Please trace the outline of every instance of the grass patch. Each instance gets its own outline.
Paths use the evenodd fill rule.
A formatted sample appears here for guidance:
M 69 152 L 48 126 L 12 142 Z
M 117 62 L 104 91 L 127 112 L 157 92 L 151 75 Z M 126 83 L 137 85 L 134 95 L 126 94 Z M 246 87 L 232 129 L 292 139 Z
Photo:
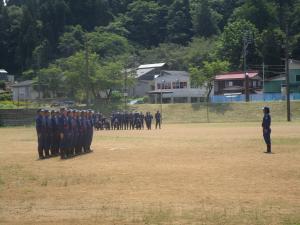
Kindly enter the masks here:
M 242 102 L 240 103 L 229 103 L 209 104 L 208 116 L 207 113 L 207 107 L 206 103 L 198 104 L 163 104 L 163 121 L 167 123 L 202 123 L 213 122 L 217 123 L 228 122 L 260 122 L 263 116 L 262 113 L 262 106 L 268 105 L 271 109 L 272 121 L 286 121 L 286 102 L 254 102 L 246 103 Z M 143 104 L 141 105 L 135 105 L 134 109 L 138 111 L 149 111 L 154 114 L 158 110 L 160 110 L 160 104 Z M 300 101 L 291 101 L 292 121 L 300 121 Z

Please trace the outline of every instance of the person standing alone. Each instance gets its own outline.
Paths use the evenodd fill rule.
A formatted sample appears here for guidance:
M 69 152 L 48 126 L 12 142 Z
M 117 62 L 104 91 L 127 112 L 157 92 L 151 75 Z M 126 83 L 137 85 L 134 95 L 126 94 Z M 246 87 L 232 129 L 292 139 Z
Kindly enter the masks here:
M 267 146 L 267 151 L 264 153 L 272 153 L 271 148 L 271 136 L 270 138 L 271 132 L 271 127 L 270 129 L 271 124 L 271 120 L 270 111 L 269 107 L 264 107 L 263 109 L 264 115 L 262 123 L 263 134 L 264 140 Z
M 159 129 L 161 129 L 161 115 L 159 111 L 157 111 L 155 115 L 156 125 L 155 126 L 156 130 L 159 125 Z

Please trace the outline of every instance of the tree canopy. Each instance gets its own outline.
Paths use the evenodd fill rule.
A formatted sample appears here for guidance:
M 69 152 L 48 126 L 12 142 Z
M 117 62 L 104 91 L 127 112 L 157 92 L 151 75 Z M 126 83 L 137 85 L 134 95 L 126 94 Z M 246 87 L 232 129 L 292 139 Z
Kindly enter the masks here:
M 300 59 L 300 0 L 220 0 L 90 0 L 84 1 L 62 0 L 7 0 L 5 4 L 0 0 L 0 66 L 21 79 L 38 76 L 39 72 L 46 76 L 52 77 L 53 71 L 58 72 L 54 67 L 63 62 L 83 60 L 87 46 L 92 60 L 97 61 L 96 71 L 101 71 L 102 76 L 107 72 L 102 69 L 115 68 L 124 69 L 123 57 L 130 56 L 132 67 L 141 63 L 156 63 L 162 61 L 168 63 L 171 69 L 186 70 L 192 66 L 201 69 L 208 62 L 225 61 L 229 63 L 228 68 L 234 70 L 242 69 L 242 59 L 243 39 L 246 34 L 251 34 L 252 40 L 248 49 L 248 66 L 261 64 L 264 62 L 270 65 L 283 65 L 282 59 L 284 55 L 284 44 L 288 38 L 290 58 Z M 59 66 L 64 79 L 74 75 L 69 66 L 67 71 Z M 83 69 L 85 63 L 81 63 L 77 69 Z M 91 74 L 94 79 L 102 78 Z M 108 76 L 116 75 L 112 73 Z

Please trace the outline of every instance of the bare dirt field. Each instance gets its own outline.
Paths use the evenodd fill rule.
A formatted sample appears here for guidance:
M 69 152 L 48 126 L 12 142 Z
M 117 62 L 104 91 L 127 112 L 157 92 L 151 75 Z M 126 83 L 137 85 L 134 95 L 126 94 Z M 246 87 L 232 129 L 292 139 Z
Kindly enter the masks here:
M 262 140 L 260 123 L 224 123 L 220 124 L 169 124 L 164 126 L 162 130 L 140 131 L 104 131 L 94 132 L 93 153 L 63 161 L 58 158 L 53 158 L 41 161 L 37 160 L 35 128 L 0 128 L 0 225 L 20 224 L 24 225 L 91 224 L 234 224 L 238 225 L 273 224 L 300 225 L 300 123 L 273 123 L 272 128 L 273 150 L 276 154 L 268 155 L 263 153 L 265 146 Z

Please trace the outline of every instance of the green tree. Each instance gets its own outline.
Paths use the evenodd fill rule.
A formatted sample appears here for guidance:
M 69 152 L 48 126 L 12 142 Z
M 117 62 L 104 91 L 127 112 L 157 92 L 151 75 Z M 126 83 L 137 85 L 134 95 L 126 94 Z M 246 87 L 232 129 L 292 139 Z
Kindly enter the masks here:
M 51 91 L 53 98 L 57 97 L 61 94 L 65 92 L 63 89 L 64 87 L 64 78 L 62 70 L 55 64 L 50 64 L 49 67 L 42 69 L 39 71 L 40 75 L 40 81 L 43 85 L 45 87 L 43 91 L 46 92 L 50 93 Z
M 1 49 L 0 53 L 1 57 L 0 63 L 1 61 L 1 67 L 5 68 L 11 73 L 15 74 L 20 71 L 20 61 L 17 60 L 17 48 L 19 44 L 19 34 L 21 31 L 21 27 L 23 15 L 23 11 L 22 8 L 15 6 L 11 6 L 7 7 L 4 7 L 2 11 L 2 17 L 0 20 L 1 27 L 0 32 L 1 32 L 0 41 Z
M 233 20 L 237 20 L 244 19 L 252 23 L 253 24 L 261 31 L 269 27 L 270 28 L 276 26 L 276 6 L 273 1 L 259 0 L 246 0 L 246 2 L 241 6 L 235 9 L 234 13 L 233 14 Z
M 230 65 L 231 65 L 231 69 L 238 69 L 242 68 L 243 62 L 243 41 L 246 33 L 251 36 L 252 41 L 248 48 L 248 60 L 250 64 L 262 63 L 261 54 L 259 50 L 258 51 L 258 46 L 260 46 L 261 38 L 258 31 L 254 25 L 248 21 L 244 20 L 239 20 L 228 24 L 224 29 L 224 31 L 220 38 L 218 45 L 217 56 L 223 60 L 229 61 Z
M 1 79 L 0 84 L 0 90 L 6 90 L 6 85 L 5 81 L 2 81 Z
M 163 8 L 153 1 L 149 1 L 137 0 L 132 3 L 128 6 L 128 10 L 124 19 L 126 28 L 129 32 L 129 38 L 134 41 L 140 44 L 148 47 L 157 45 L 161 41 L 165 38 L 160 34 L 165 32 L 163 31 L 165 24 L 163 18 Z
M 218 61 L 211 62 L 205 61 L 203 67 L 199 68 L 200 67 L 191 66 L 189 69 L 190 74 L 191 78 L 191 82 L 195 85 L 199 86 L 203 86 L 206 88 L 207 92 L 207 102 L 209 102 L 209 97 L 213 88 L 215 76 L 223 72 L 224 72 L 228 71 L 229 67 L 229 63 L 230 62 L 217 60 Z
M 16 61 L 20 66 L 20 70 L 21 72 L 26 70 L 30 68 L 33 62 L 33 51 L 35 48 L 40 39 L 40 25 L 37 20 L 35 20 L 34 16 L 31 12 L 29 8 L 23 5 L 22 9 L 23 13 L 21 22 L 20 26 L 20 30 L 18 34 L 18 41 L 16 49 Z
M 61 59 L 57 62 L 64 74 L 66 87 L 64 88 L 68 90 L 68 96 L 76 96 L 80 92 L 84 93 L 85 100 L 89 104 L 91 100 L 91 96 L 94 91 L 94 86 L 93 82 L 97 72 L 99 71 L 99 58 L 97 54 L 93 53 L 88 54 L 84 51 L 80 51 L 65 59 Z
M 105 0 L 87 0 L 83 1 L 65 0 L 70 10 L 71 14 L 69 18 L 70 22 L 69 25 L 81 25 L 84 29 L 88 31 L 92 31 L 95 27 L 100 26 L 105 26 L 109 24 L 113 19 L 113 16 L 109 7 L 109 1 Z
M 187 68 L 185 64 L 184 63 L 184 57 L 187 53 L 187 48 L 178 44 L 172 43 L 163 43 L 156 47 L 149 49 L 141 49 L 138 53 L 138 57 L 137 62 L 138 60 L 140 64 L 150 64 L 152 63 L 163 62 L 168 64 L 169 69 L 176 70 L 183 70 Z
M 118 17 L 108 25 L 104 27 L 98 27 L 98 29 L 104 32 L 113 33 L 127 38 L 128 37 L 130 33 L 126 28 L 124 25 L 123 21 L 125 20 L 124 16 L 120 16 Z
M 122 88 L 124 83 L 124 77 L 122 71 L 123 67 L 121 63 L 119 62 L 106 62 L 106 63 L 102 65 L 100 70 L 97 74 L 95 78 L 95 90 L 98 92 L 95 92 L 95 97 L 100 96 L 100 92 L 105 93 L 106 97 L 106 101 L 108 102 L 110 101 L 112 96 L 113 90 L 117 90 Z
M 101 31 L 101 29 L 96 27 L 95 31 L 87 34 L 88 45 L 91 47 L 92 51 L 97 53 L 101 58 L 107 58 L 114 57 L 127 53 L 131 50 L 131 47 L 126 38 L 123 37 L 119 35 L 111 33 Z
M 193 14 L 193 25 L 195 34 L 201 36 L 206 37 L 210 37 L 219 33 L 219 30 L 217 22 L 218 19 L 216 15 L 216 12 L 213 12 L 213 11 L 209 5 L 209 4 L 208 0 L 202 0 L 202 1 L 195 5 L 195 8 Z
M 47 39 L 49 48 L 48 55 L 49 53 L 49 59 L 53 59 L 57 53 L 57 46 L 59 38 L 62 34 L 64 31 L 65 27 L 67 23 L 67 18 L 69 13 L 69 9 L 68 6 L 64 0 L 44 0 L 40 2 L 39 7 L 39 19 L 42 23 L 42 27 L 41 31 L 44 38 L 45 39 Z
M 273 65 L 278 65 L 282 64 L 282 46 L 284 42 L 285 36 L 285 34 L 278 28 L 274 28 L 276 29 L 268 29 L 263 31 L 262 34 L 262 38 L 261 51 L 265 64 Z
M 192 36 L 192 21 L 191 17 L 190 12 L 189 0 L 174 0 L 169 9 L 167 19 L 167 40 L 171 42 L 186 45 L 190 40 Z
M 72 55 L 76 52 L 83 49 L 84 47 L 85 37 L 85 33 L 80 25 L 75 25 L 77 26 L 70 26 L 66 28 L 67 31 L 60 36 L 58 46 L 59 51 L 62 57 L 68 57 Z
M 190 65 L 197 66 L 203 66 L 203 61 L 208 61 L 214 58 L 213 54 L 215 50 L 216 46 L 216 38 L 193 38 L 193 39 L 189 44 L 186 49 L 186 52 L 183 57 L 184 61 L 185 69 L 188 69 Z
M 8 19 L 7 10 L 4 6 L 3 2 L 0 2 L 0 67 L 8 69 L 9 60 L 8 51 L 8 29 L 9 23 Z

